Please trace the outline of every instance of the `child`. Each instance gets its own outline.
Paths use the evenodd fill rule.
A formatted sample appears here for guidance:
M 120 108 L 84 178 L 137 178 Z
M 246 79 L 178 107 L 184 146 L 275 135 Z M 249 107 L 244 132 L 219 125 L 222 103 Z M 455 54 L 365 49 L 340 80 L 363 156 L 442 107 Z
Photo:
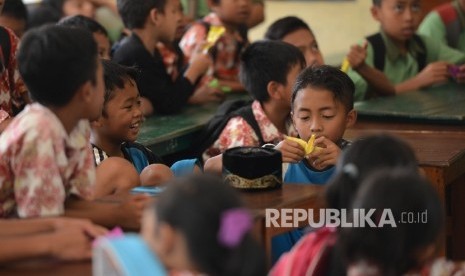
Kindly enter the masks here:
M 18 220 L 0 220 L 0 240 L 2 243 L 0 250 L 0 263 L 6 263 L 19 260 L 34 258 L 52 257 L 58 259 L 68 261 L 75 261 L 89 259 L 91 255 L 91 244 L 93 239 L 107 233 L 107 230 L 88 221 L 80 219 L 56 218 L 42 218 L 40 219 Z
M 238 276 L 245 275 L 266 275 L 264 251 L 252 237 L 253 220 L 249 212 L 244 208 L 236 191 L 218 179 L 210 176 L 201 175 L 177 180 L 167 185 L 166 191 L 162 193 L 153 206 L 147 209 L 143 216 L 141 234 L 143 239 L 151 250 L 156 254 L 166 269 L 177 276 L 176 272 L 187 271 L 191 273 L 186 275 L 233 275 Z M 114 261 L 110 256 L 116 256 L 117 254 L 103 250 L 110 259 Z M 133 257 L 131 260 L 121 260 L 125 263 L 139 261 Z M 134 254 L 140 253 L 138 249 L 133 249 Z M 128 251 L 123 246 L 120 251 Z M 118 265 L 118 267 L 128 267 L 125 265 Z M 121 243 L 115 239 L 114 243 Z
M 438 238 L 444 225 L 444 215 L 440 201 L 435 190 L 427 180 L 410 170 L 399 170 L 384 170 L 376 172 L 364 181 L 354 201 L 353 209 L 377 210 L 369 217 L 377 226 L 383 213 L 389 211 L 394 224 L 385 224 L 381 227 L 350 227 L 341 229 L 338 244 L 343 260 L 347 263 L 347 275 L 393 275 L 418 274 L 420 268 L 433 259 L 437 250 Z M 432 275 L 459 275 L 464 273 L 462 268 L 461 273 L 453 274 L 447 274 L 437 273 Z
M 90 31 L 93 35 L 95 41 L 96 41 L 98 48 L 98 53 L 101 58 L 106 59 L 110 59 L 110 53 L 111 45 L 109 37 L 107 32 L 104 27 L 94 20 L 88 17 L 81 15 L 73 15 L 75 16 L 71 16 L 61 19 L 57 24 L 59 25 L 73 27 L 78 27 L 86 29 Z
M 90 32 L 77 28 L 70 28 L 58 26 L 47 26 L 30 31 L 23 39 L 18 58 L 20 72 L 36 103 L 30 105 L 10 123 L 7 129 L 0 137 L 0 153 L 2 157 L 0 163 L 1 216 L 5 217 L 17 215 L 24 218 L 29 217 L 64 215 L 90 218 L 103 225 L 114 225 L 121 223 L 129 227 L 135 227 L 139 224 L 137 215 L 149 197 L 140 195 L 132 197 L 120 204 L 99 204 L 74 198 L 72 194 L 82 199 L 90 199 L 94 198 L 95 172 L 91 149 L 88 141 L 90 133 L 89 120 L 95 120 L 101 115 L 104 89 L 102 66 L 97 55 L 97 47 Z
M 137 71 L 131 68 L 119 65 L 113 62 L 104 60 L 102 61 L 104 73 L 105 92 L 103 109 L 102 114 L 96 121 L 92 122 L 92 130 L 91 141 L 96 165 L 100 165 L 101 162 L 109 157 L 120 157 L 125 159 L 132 163 L 139 174 L 150 174 L 150 170 L 154 175 L 147 177 L 143 177 L 141 185 L 157 185 L 172 178 L 173 175 L 168 167 L 162 164 L 161 159 L 144 146 L 135 142 L 137 138 L 142 121 L 142 113 L 140 109 L 140 97 L 135 80 L 137 77 Z
M 0 40 L 2 41 L 0 49 L 1 53 L 0 58 L 0 135 L 12 120 L 10 119 L 21 110 L 25 104 L 30 102 L 26 87 L 17 69 L 17 59 L 16 57 L 19 44 L 19 40 L 12 31 L 7 28 L 0 26 Z M 4 2 L 0 1 L 0 13 L 2 10 Z
M 217 78 L 220 82 L 220 86 L 228 87 L 234 91 L 243 91 L 244 89 L 238 79 L 240 55 L 243 49 L 248 43 L 248 39 L 240 34 L 240 27 L 246 24 L 251 11 L 251 0 L 242 0 L 238 1 L 232 0 L 212 0 L 210 8 L 213 12 L 203 18 L 201 22 L 194 23 L 189 29 L 181 40 L 180 45 L 184 53 L 189 60 L 193 58 L 195 51 L 200 44 L 205 43 L 211 26 L 222 26 L 226 29 L 224 33 L 215 43 L 211 49 L 213 60 L 212 77 Z M 202 81 L 209 82 L 208 77 Z
M 120 45 L 115 51 L 113 60 L 118 63 L 129 66 L 137 66 L 141 71 L 137 84 L 142 97 L 142 109 L 144 114 L 148 115 L 153 112 L 164 114 L 178 113 L 187 103 L 190 98 L 194 97 L 212 100 L 219 97 L 219 91 L 204 90 L 193 93 L 198 80 L 206 71 L 210 63 L 208 56 L 200 53 L 193 59 L 183 74 L 179 74 L 174 82 L 167 73 L 161 55 L 156 46 L 159 41 L 170 45 L 175 37 L 177 27 L 181 18 L 180 6 L 179 0 L 152 0 L 148 1 L 138 0 L 118 0 L 117 5 L 126 27 L 131 30 L 132 34 L 121 41 Z
M 11 29 L 15 33 L 17 37 L 21 38 L 26 30 L 28 17 L 28 12 L 22 0 L 5 0 L 3 10 L 0 15 L 0 26 L 2 26 Z
M 347 58 L 352 68 L 348 73 L 356 86 L 355 101 L 361 101 L 374 96 L 385 95 L 393 95 L 428 87 L 437 84 L 446 82 L 452 76 L 448 71 L 448 67 L 454 64 L 465 62 L 465 54 L 450 48 L 439 41 L 429 37 L 415 34 L 421 18 L 421 10 L 420 1 L 416 0 L 401 1 L 397 0 L 373 0 L 372 15 L 381 25 L 381 33 L 371 36 L 362 46 L 358 45 L 352 46 Z M 463 82 L 462 74 L 458 74 L 457 81 Z M 368 91 L 373 93 L 368 95 Z
M 305 57 L 307 66 L 323 65 L 324 61 L 317 42 L 314 33 L 306 23 L 299 18 L 293 16 L 289 16 L 277 20 L 269 26 L 265 34 L 265 39 L 274 40 L 280 40 L 286 42 L 295 46 L 301 50 Z
M 342 154 L 341 158 L 337 164 L 334 176 L 327 185 L 325 194 L 326 204 L 326 208 L 336 209 L 340 210 L 345 209 L 349 209 L 358 190 L 362 187 L 362 183 L 372 172 L 380 169 L 391 170 L 394 168 L 401 168 L 408 169 L 415 172 L 418 171 L 418 166 L 412 149 L 404 142 L 396 138 L 385 135 L 376 135 L 361 139 L 356 141 Z M 337 260 L 320 258 L 326 250 L 330 251 L 337 238 L 337 230 L 332 228 L 324 227 L 307 235 L 287 253 L 282 256 L 271 271 L 271 275 L 314 275 L 310 273 L 314 268 L 319 267 L 328 272 L 330 267 L 334 267 L 333 272 L 341 268 L 342 264 Z M 290 245 L 295 243 L 300 236 L 288 236 Z M 322 273 L 322 275 L 332 275 L 328 273 Z M 277 245 L 275 239 L 273 245 Z M 296 231 L 291 233 L 299 234 Z
M 232 147 L 243 146 L 260 146 L 266 143 L 277 143 L 284 139 L 285 135 L 295 136 L 289 116 L 290 109 L 291 90 L 297 76 L 305 65 L 304 57 L 297 48 L 286 43 L 275 41 L 261 41 L 252 44 L 245 50 L 241 58 L 241 66 L 240 77 L 243 84 L 255 100 L 252 104 L 252 111 L 261 133 L 256 133 L 253 127 L 242 117 L 233 117 L 228 122 L 218 138 L 203 155 L 204 160 L 217 155 Z M 214 159 L 221 162 L 221 156 Z
M 453 48 L 457 49 L 462 52 L 465 52 L 465 0 L 456 0 L 451 2 L 445 3 L 437 7 L 426 16 L 421 23 L 418 30 L 418 33 L 432 37 Z

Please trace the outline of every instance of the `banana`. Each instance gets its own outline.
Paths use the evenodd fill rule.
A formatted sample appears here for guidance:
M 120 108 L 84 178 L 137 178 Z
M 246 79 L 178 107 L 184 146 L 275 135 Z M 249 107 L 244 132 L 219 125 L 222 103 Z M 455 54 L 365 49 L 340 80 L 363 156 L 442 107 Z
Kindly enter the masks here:
M 303 140 L 298 138 L 292 137 L 287 136 L 286 139 L 292 141 L 297 142 L 305 151 L 306 156 L 314 151 L 319 150 L 322 148 L 314 146 L 314 142 L 316 138 L 316 137 L 313 133 L 310 138 L 307 142 Z

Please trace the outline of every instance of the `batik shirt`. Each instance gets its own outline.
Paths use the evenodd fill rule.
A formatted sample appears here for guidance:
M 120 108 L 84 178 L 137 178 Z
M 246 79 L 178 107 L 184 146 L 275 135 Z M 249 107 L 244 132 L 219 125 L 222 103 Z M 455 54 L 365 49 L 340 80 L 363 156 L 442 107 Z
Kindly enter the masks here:
M 0 217 L 18 216 L 23 218 L 30 217 L 55 216 L 64 214 L 64 203 L 67 197 L 73 194 L 85 199 L 90 199 L 93 195 L 95 176 L 95 169 L 91 147 L 89 142 L 90 134 L 90 126 L 87 120 L 80 120 L 72 131 L 68 134 L 61 122 L 51 110 L 39 104 L 35 103 L 26 107 L 11 123 L 0 137 Z

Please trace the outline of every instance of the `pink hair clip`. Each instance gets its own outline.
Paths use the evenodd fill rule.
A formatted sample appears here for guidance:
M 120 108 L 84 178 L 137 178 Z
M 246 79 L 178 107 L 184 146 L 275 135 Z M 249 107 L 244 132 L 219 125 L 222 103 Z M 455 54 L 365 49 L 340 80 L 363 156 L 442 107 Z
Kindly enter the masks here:
M 233 208 L 235 209 L 230 209 L 223 212 L 221 217 L 219 233 L 218 234 L 218 239 L 221 244 L 229 248 L 235 248 L 242 240 L 245 234 L 251 230 L 253 223 L 252 218 L 250 214 L 246 209 L 242 208 Z

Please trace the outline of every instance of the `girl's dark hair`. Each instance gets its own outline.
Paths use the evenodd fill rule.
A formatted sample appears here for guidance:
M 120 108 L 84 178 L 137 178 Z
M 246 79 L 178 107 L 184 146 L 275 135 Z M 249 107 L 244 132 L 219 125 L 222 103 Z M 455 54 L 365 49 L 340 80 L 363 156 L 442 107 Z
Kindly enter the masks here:
M 252 276 L 259 275 L 266 275 L 265 259 L 263 250 L 252 237 L 250 232 L 246 234 L 238 246 L 232 249 L 221 244 L 218 239 L 218 235 L 222 215 L 225 211 L 243 206 L 236 191 L 231 187 L 225 184 L 219 179 L 213 176 L 201 175 L 175 180 L 167 185 L 167 189 L 154 204 L 157 218 L 160 222 L 165 222 L 184 235 L 186 240 L 190 258 L 202 273 L 209 275 L 229 275 L 233 276 L 248 275 Z
M 306 23 L 301 19 L 297 17 L 293 16 L 287 16 L 277 20 L 269 26 L 265 34 L 265 39 L 274 40 L 281 40 L 288 34 L 298 30 L 303 29 L 308 30 L 313 36 L 313 32 L 310 28 L 307 23 Z
M 309 87 L 326 90 L 332 93 L 335 100 L 343 104 L 347 113 L 353 109 L 355 86 L 352 80 L 343 72 L 337 68 L 327 65 L 322 65 L 320 66 L 311 66 L 303 70 L 297 78 L 293 90 L 291 101 L 292 108 L 293 110 L 295 98 L 300 91 Z
M 413 151 L 406 143 L 399 139 L 385 134 L 364 137 L 356 141 L 344 151 L 337 165 L 335 174 L 330 180 L 327 186 L 326 195 L 326 201 L 329 208 L 336 208 L 338 209 L 349 208 L 354 197 L 365 178 L 376 169 L 383 168 L 392 168 L 401 167 L 417 172 L 418 170 L 417 162 Z
M 349 228 L 342 228 L 340 232 L 339 243 L 344 261 L 349 264 L 364 260 L 376 264 L 381 271 L 381 275 L 402 275 L 411 269 L 422 265 L 417 259 L 419 254 L 426 248 L 435 244 L 444 224 L 444 216 L 441 203 L 434 188 L 427 180 L 411 170 L 399 169 L 395 170 L 380 170 L 370 175 L 364 182 L 354 202 L 353 207 L 368 210 L 373 208 L 377 209 L 371 218 L 376 226 L 384 209 L 390 209 L 396 226 L 386 225 L 376 228 L 371 227 Z M 408 220 L 409 214 L 414 214 L 414 220 Z

